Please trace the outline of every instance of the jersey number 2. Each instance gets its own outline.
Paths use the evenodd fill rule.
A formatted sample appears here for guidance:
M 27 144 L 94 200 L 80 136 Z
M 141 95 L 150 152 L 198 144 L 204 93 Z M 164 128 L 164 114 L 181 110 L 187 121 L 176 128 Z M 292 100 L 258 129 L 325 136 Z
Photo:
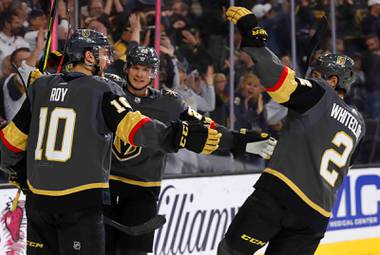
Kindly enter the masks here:
M 329 169 L 329 163 L 331 162 L 340 168 L 344 167 L 347 163 L 347 161 L 352 150 L 354 145 L 351 137 L 347 135 L 347 133 L 343 131 L 339 131 L 341 132 L 337 132 L 332 141 L 335 146 L 340 147 L 341 145 L 345 146 L 342 153 L 337 152 L 335 149 L 331 148 L 324 151 L 321 162 L 320 169 L 320 174 L 333 188 L 334 186 L 339 174 L 335 169 Z
M 48 119 L 49 121 L 47 134 L 46 139 L 46 143 L 45 156 L 48 161 L 52 161 L 65 162 L 71 158 L 72 146 L 76 117 L 76 113 L 73 109 L 69 108 L 65 108 L 57 107 L 53 109 L 50 114 L 50 117 L 48 118 L 48 108 L 43 106 L 40 110 L 39 121 L 39 132 L 37 144 L 35 151 L 35 160 L 42 160 L 43 149 L 42 147 L 45 135 L 45 131 Z M 62 134 L 62 138 L 60 142 L 60 148 L 56 148 L 57 146 L 57 138 L 58 128 L 60 123 L 64 125 Z

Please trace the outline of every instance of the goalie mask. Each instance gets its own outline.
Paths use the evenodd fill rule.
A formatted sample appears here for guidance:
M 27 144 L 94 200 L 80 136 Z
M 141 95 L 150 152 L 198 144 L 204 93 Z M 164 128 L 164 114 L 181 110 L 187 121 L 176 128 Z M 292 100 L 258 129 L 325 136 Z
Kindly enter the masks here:
M 354 61 L 350 57 L 340 54 L 326 54 L 319 57 L 311 66 L 311 72 L 316 71 L 320 73 L 323 79 L 327 80 L 330 77 L 334 75 L 338 77 L 338 82 L 335 89 L 337 90 L 341 90 L 348 94 L 350 90 L 352 84 L 355 80 L 354 69 L 353 71 Z

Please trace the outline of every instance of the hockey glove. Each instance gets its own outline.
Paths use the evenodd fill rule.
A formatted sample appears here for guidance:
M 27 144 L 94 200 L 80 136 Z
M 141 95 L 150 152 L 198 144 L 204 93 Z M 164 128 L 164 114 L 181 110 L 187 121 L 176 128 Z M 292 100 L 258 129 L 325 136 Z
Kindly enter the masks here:
M 255 131 L 249 131 L 241 128 L 239 132 L 233 131 L 233 135 L 234 143 L 233 149 L 231 150 L 234 155 L 237 156 L 241 155 L 246 152 L 258 155 L 265 159 L 270 159 L 277 143 L 277 140 L 271 137 L 265 133 L 258 133 Z
M 31 71 L 28 78 L 27 84 L 28 86 L 33 83 L 34 83 L 34 81 L 41 77 L 42 75 L 43 77 L 43 75 L 39 69 L 34 69 L 36 70 Z
M 182 121 L 178 121 L 179 129 L 177 139 L 178 145 L 179 143 L 179 148 L 185 148 L 189 150 L 197 153 L 206 154 L 210 154 L 218 149 L 221 135 L 218 131 L 207 127 L 200 121 L 194 121 L 188 122 Z
M 251 47 L 264 47 L 266 44 L 268 36 L 266 30 L 260 27 L 257 27 L 258 22 L 256 16 L 249 10 L 243 7 L 237 7 L 233 6 L 229 7 L 226 13 L 227 18 L 235 24 L 237 24 L 239 30 L 242 36 L 241 48 L 246 46 Z
M 5 167 L 0 167 L 0 170 L 8 174 L 8 182 L 14 185 L 19 189 L 21 189 L 24 193 L 28 190 L 27 181 L 26 159 L 26 157 L 25 156 L 24 158 L 15 165 L 11 166 L 13 167 L 9 167 L 3 168 Z
M 180 120 L 185 121 L 199 121 L 203 122 L 204 125 L 213 129 L 217 128 L 216 127 L 216 123 L 210 118 L 202 115 L 190 107 L 188 107 L 187 110 L 186 110 L 180 114 Z
M 21 178 L 16 174 L 10 174 L 8 180 L 10 184 L 12 184 L 17 187 L 17 188 L 22 190 L 24 194 L 25 194 L 28 189 L 27 183 L 25 178 Z

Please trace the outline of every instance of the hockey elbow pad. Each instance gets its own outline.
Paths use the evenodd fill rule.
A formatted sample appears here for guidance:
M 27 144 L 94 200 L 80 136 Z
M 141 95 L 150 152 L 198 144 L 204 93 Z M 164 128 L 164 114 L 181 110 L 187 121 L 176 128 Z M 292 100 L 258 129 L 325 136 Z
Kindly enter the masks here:
M 179 125 L 178 132 L 176 140 L 180 148 L 185 148 L 189 150 L 197 153 L 206 154 L 210 154 L 219 148 L 220 139 L 222 134 L 217 131 L 206 126 L 200 121 L 192 121 L 188 122 L 184 121 L 178 121 L 176 125 Z
M 277 144 L 277 140 L 265 133 L 259 133 L 255 131 L 243 129 L 241 128 L 239 132 L 233 131 L 233 140 L 234 138 L 233 147 L 230 151 L 236 156 L 244 154 L 245 152 L 258 155 L 265 159 L 270 159 L 272 155 Z

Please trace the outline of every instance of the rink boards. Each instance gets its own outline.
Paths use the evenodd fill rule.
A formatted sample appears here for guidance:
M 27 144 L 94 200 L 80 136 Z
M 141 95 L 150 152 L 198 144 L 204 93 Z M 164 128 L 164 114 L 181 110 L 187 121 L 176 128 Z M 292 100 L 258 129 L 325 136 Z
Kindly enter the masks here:
M 255 174 L 240 174 L 209 177 L 198 177 L 171 179 L 164 179 L 159 204 L 159 212 L 167 217 L 167 223 L 157 232 L 154 244 L 155 254 L 165 255 L 176 254 L 216 254 L 216 247 L 238 209 L 245 199 L 253 190 L 252 186 L 257 179 L 259 175 Z M 380 168 L 352 169 L 338 195 L 337 203 L 330 221 L 328 230 L 316 254 L 321 255 L 380 255 Z M 26 218 L 23 210 L 24 196 L 20 200 L 19 207 L 14 212 L 10 211 L 11 201 L 15 194 L 16 189 L 0 189 L 0 255 L 13 254 L 25 254 Z

